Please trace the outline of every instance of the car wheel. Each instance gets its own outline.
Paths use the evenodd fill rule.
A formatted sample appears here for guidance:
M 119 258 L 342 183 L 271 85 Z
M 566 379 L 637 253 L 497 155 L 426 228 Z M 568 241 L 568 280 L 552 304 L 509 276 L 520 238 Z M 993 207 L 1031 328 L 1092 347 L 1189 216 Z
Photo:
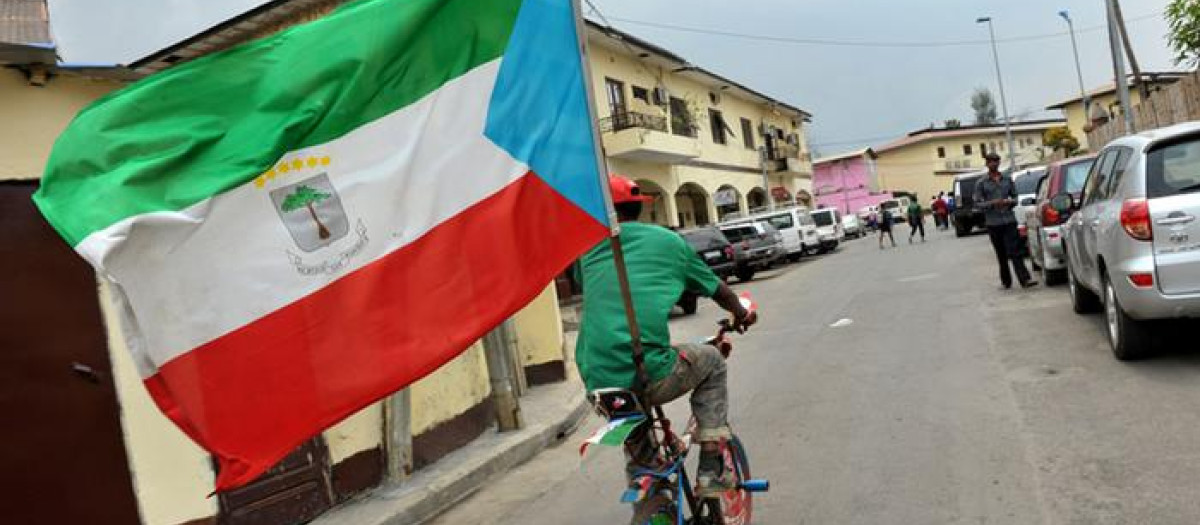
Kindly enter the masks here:
M 1116 296 L 1114 287 L 1106 276 L 1104 280 L 1104 291 L 1105 299 L 1104 304 L 1108 337 L 1114 355 L 1118 360 L 1125 361 L 1137 360 L 1146 356 L 1148 349 L 1148 334 L 1144 323 L 1131 318 L 1123 310 Z
M 680 299 L 678 303 L 686 315 L 691 315 L 696 313 L 698 305 L 698 296 L 690 293 L 685 293 Z
M 971 229 L 961 226 L 963 225 L 956 224 L 955 229 L 956 237 L 960 237 L 959 238 L 967 236 Z
M 735 273 L 740 282 L 747 282 L 751 280 L 755 274 L 755 270 L 751 268 L 739 268 Z
M 1067 269 L 1068 290 L 1072 303 L 1073 311 L 1078 314 L 1084 314 L 1098 312 L 1101 306 L 1099 298 L 1097 295 L 1083 287 L 1078 281 L 1068 262 Z

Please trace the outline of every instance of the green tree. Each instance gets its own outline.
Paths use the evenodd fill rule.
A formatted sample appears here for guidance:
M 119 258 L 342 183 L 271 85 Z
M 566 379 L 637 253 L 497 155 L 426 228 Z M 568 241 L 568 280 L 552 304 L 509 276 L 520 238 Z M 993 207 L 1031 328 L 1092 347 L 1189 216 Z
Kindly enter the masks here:
M 1043 144 L 1055 150 L 1062 150 L 1066 156 L 1071 156 L 1075 154 L 1079 151 L 1080 145 L 1078 139 L 1073 136 L 1067 127 L 1063 126 L 1047 129 L 1043 135 Z
M 1175 62 L 1192 67 L 1200 65 L 1200 3 L 1195 0 L 1172 0 L 1167 6 L 1165 14 L 1169 29 L 1168 39 L 1175 53 Z
M 993 95 L 989 89 L 985 88 L 977 88 L 971 97 L 970 105 L 975 115 L 975 125 L 991 125 L 996 123 L 997 119 L 997 111 Z
M 285 198 L 281 207 L 284 212 L 289 212 L 297 210 L 303 207 L 307 209 L 311 217 L 318 227 L 318 237 L 322 240 L 329 238 L 331 234 L 329 230 L 320 220 L 313 206 L 315 204 L 323 201 L 331 197 L 331 194 L 320 192 L 306 185 L 301 185 L 292 193 Z

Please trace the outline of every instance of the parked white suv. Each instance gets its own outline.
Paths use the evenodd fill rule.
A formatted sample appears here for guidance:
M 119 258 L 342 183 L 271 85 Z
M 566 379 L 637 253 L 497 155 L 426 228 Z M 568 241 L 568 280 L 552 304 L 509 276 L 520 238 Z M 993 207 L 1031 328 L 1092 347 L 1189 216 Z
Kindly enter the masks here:
M 1108 335 L 1115 356 L 1122 360 L 1137 359 L 1150 350 L 1147 322 L 1158 319 L 1200 317 L 1200 196 L 1200 123 L 1188 123 L 1117 139 L 1104 148 L 1089 173 L 1078 208 L 1067 224 L 1068 283 L 1075 311 L 1081 313 L 1104 308 Z

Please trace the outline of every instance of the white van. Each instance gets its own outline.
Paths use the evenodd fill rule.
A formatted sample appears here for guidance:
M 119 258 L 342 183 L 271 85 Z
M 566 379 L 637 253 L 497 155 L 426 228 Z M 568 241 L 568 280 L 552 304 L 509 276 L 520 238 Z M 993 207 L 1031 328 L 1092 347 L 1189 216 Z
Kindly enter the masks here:
M 769 212 L 759 213 L 753 216 L 753 220 L 766 222 L 772 225 L 781 233 L 788 258 L 793 261 L 808 253 L 813 253 L 820 248 L 817 226 L 808 213 L 807 208 L 799 207 L 793 207 Z
M 880 211 L 887 210 L 891 212 L 893 223 L 907 222 L 907 209 L 910 203 L 908 197 L 901 196 L 883 201 L 879 205 Z
M 840 212 L 834 208 L 825 208 L 810 212 L 810 215 L 815 223 L 818 231 L 818 239 L 820 242 L 820 252 L 823 253 L 836 249 L 840 241 L 844 236 L 844 229 Z

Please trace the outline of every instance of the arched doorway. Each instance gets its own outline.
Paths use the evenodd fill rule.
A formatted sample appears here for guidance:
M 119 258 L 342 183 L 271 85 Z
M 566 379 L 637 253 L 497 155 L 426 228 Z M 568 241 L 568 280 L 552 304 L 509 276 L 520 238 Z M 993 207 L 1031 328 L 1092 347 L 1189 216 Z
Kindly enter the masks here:
M 712 222 L 709 216 L 708 193 L 696 183 L 684 183 L 675 194 L 675 198 L 679 216 L 679 223 L 681 227 L 689 227 L 706 225 Z
M 747 193 L 747 203 L 751 213 L 767 208 L 767 196 L 766 191 L 759 187 L 755 187 Z
M 813 209 L 813 200 L 811 194 L 805 190 L 799 190 L 796 194 L 796 198 L 798 205 Z
M 727 215 L 741 212 L 740 203 L 741 196 L 739 191 L 731 185 L 722 185 L 713 196 L 718 215 L 718 220 L 724 220 Z
M 639 222 L 645 222 L 668 226 L 669 222 L 665 199 L 670 196 L 655 182 L 645 179 L 636 179 L 635 181 L 643 195 L 653 197 L 653 202 L 644 204 L 642 214 L 639 218 Z

